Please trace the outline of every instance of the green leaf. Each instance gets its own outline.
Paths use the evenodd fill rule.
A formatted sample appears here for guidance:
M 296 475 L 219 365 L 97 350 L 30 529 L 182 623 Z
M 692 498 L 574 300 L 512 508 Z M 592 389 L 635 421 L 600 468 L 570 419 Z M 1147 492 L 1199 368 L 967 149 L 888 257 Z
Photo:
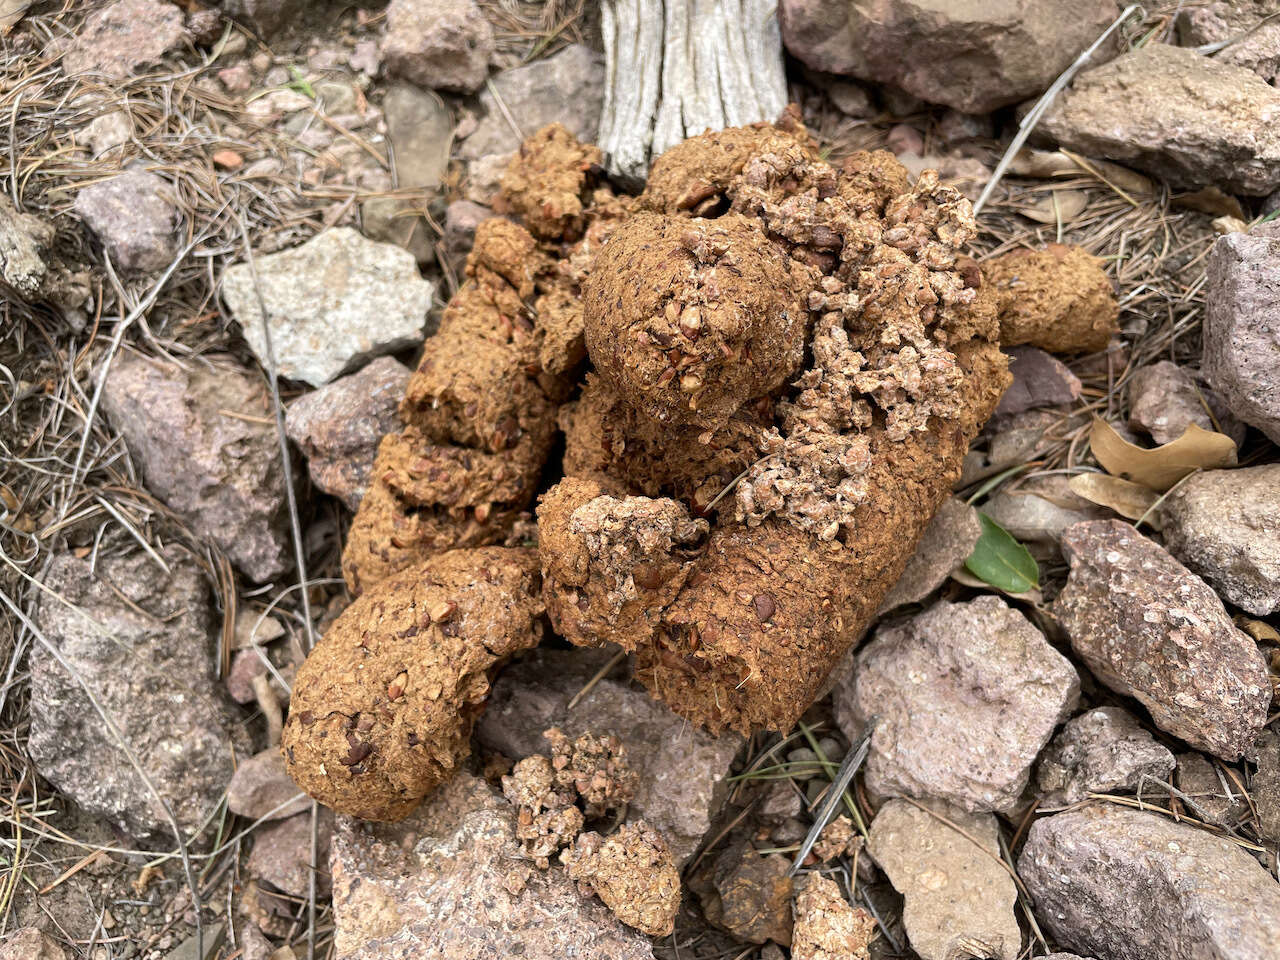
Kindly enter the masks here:
M 1016 594 L 1025 592 L 1038 587 L 1039 572 L 1037 563 L 1026 548 L 1002 527 L 984 513 L 979 512 L 979 516 L 982 527 L 982 533 L 965 565 L 970 572 L 985 582 L 1007 593 Z
M 287 88 L 306 96 L 314 101 L 315 98 L 315 91 L 303 72 L 295 65 L 290 64 L 288 68 L 293 80 L 287 85 Z

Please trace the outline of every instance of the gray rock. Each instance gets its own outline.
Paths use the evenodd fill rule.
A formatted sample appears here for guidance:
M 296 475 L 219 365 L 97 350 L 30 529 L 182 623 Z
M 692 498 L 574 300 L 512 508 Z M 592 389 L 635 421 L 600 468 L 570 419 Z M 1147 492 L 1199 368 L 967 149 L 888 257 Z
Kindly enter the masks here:
M 857 119 L 873 118 L 877 112 L 875 102 L 867 88 L 858 83 L 837 78 L 827 78 L 822 87 L 838 110 L 847 116 Z
M 1226 432 L 1239 442 L 1243 439 L 1243 430 L 1212 392 L 1199 387 L 1192 372 L 1169 361 L 1161 361 L 1136 369 L 1129 382 L 1129 427 L 1147 432 L 1157 444 L 1164 444 L 1177 439 L 1192 424 L 1206 430 Z
M 1004 350 L 1010 357 L 1010 372 L 1015 380 L 1002 396 L 995 415 L 1009 415 L 1040 407 L 1071 403 L 1079 398 L 1082 386 L 1080 380 L 1059 360 L 1043 350 L 1027 346 L 1014 346 Z
M 288 818 L 310 808 L 310 801 L 299 789 L 286 772 L 283 758 L 278 747 L 269 747 L 263 751 L 240 762 L 227 787 L 227 807 L 233 813 L 251 820 Z
M 461 277 L 466 258 L 473 246 L 475 233 L 481 222 L 494 216 L 493 211 L 488 207 L 465 199 L 451 202 L 446 210 L 445 230 L 443 236 L 443 248 L 446 256 L 457 274 Z
M 1208 381 L 1237 418 L 1262 430 L 1271 439 L 1280 444 L 1280 319 L 1275 310 L 1276 289 L 1280 288 L 1280 238 L 1233 233 L 1218 238 L 1212 246 L 1207 265 L 1206 313 L 1203 324 L 1203 369 Z
M 551 57 L 504 71 L 491 81 L 523 136 L 531 135 L 547 124 L 560 121 L 578 140 L 588 143 L 596 142 L 605 86 L 604 64 L 599 54 L 584 45 L 573 44 Z M 464 159 L 472 160 L 491 154 L 510 153 L 519 147 L 522 137 L 515 132 L 490 91 L 480 94 L 480 103 L 487 113 L 476 128 L 462 143 L 457 153 Z
M 880 716 L 865 767 L 867 788 L 880 795 L 940 798 L 970 811 L 1006 810 L 1015 805 L 1029 780 L 1032 763 L 1057 726 L 1071 714 L 1079 696 L 1079 680 L 1072 666 L 1021 613 L 989 594 L 965 603 L 940 602 L 902 623 L 879 627 L 872 641 L 857 655 L 852 674 L 837 685 L 834 699 L 837 723 L 851 740 L 857 737 L 872 714 Z
M 1191 47 L 1230 42 L 1215 54 L 1215 59 L 1252 70 L 1265 80 L 1274 84 L 1280 80 L 1280 19 L 1276 18 L 1277 6 L 1275 0 L 1216 0 L 1204 6 L 1183 10 L 1178 19 L 1178 37 L 1181 45 Z
M 487 76 L 489 60 L 495 48 L 491 25 L 473 0 L 392 0 L 387 10 L 387 31 L 382 42 L 381 53 L 388 73 L 423 87 L 471 93 L 483 85 Z
M 937 801 L 926 803 L 929 809 L 955 824 L 963 833 L 921 808 L 902 800 L 891 800 L 880 809 L 870 827 L 868 851 L 904 898 L 903 922 L 912 947 L 925 960 L 946 960 L 971 955 L 972 944 L 982 944 L 982 956 L 1011 960 L 1019 955 L 1022 935 L 1014 911 L 1017 898 L 1016 884 L 1000 862 L 999 827 L 994 815 L 968 813 Z
M 1273 121 L 1280 115 L 1280 93 L 1251 71 L 1180 48 L 1152 41 L 1076 78 L 1072 88 L 1064 92 L 1039 122 L 1036 135 L 1088 156 L 1115 160 L 1155 174 L 1176 187 L 1197 188 L 1216 184 L 1227 192 L 1262 196 L 1280 186 L 1280 126 Z
M 168 804 L 185 835 L 195 832 L 217 806 L 230 775 L 232 753 L 247 747 L 235 707 L 220 693 L 216 677 L 216 644 L 207 583 L 196 561 L 182 549 L 172 545 L 161 552 L 169 572 L 143 551 L 122 555 L 100 551 L 94 571 L 89 562 L 66 554 L 55 556 L 43 581 L 49 592 L 41 598 L 34 620 L 79 680 L 40 642 L 31 651 L 31 724 L 30 753 L 41 775 L 87 812 L 105 818 L 143 843 L 172 844 L 173 838 L 160 799 Z M 160 796 L 150 791 L 91 702 L 81 681 L 91 690 Z
M 133 137 L 134 131 L 133 122 L 128 113 L 122 110 L 115 110 L 97 117 L 85 127 L 85 138 L 94 157 L 98 157 L 115 147 L 128 142 Z
M 1245 818 L 1252 816 L 1248 803 L 1229 778 L 1219 770 L 1218 765 L 1201 753 L 1191 751 L 1177 755 L 1176 787 L 1191 799 L 1188 805 L 1194 815 L 1212 824 L 1229 829 L 1236 829 Z
M 1280 735 L 1268 728 L 1260 736 L 1256 744 L 1258 768 L 1250 784 L 1252 797 L 1256 809 L 1260 835 L 1266 840 L 1280 843 Z
M 780 11 L 784 43 L 793 55 L 812 68 L 896 86 L 920 98 L 975 115 L 1040 94 L 1114 20 L 1120 9 L 1115 0 L 992 0 L 985 3 L 950 3 L 926 0 L 782 0 Z
M 361 203 L 361 229 L 369 239 L 396 245 L 408 251 L 420 266 L 430 264 L 434 258 L 435 244 L 426 220 L 420 213 L 421 201 L 384 196 L 368 198 Z
M 1280 886 L 1254 858 L 1231 842 L 1154 813 L 1098 803 L 1038 820 L 1031 828 L 1018 862 L 1018 873 L 1032 896 L 1040 922 L 1063 946 L 1113 960 L 1273 960 L 1280 937 Z
M 628 764 L 639 774 L 635 795 L 628 808 L 628 820 L 643 819 L 664 836 L 679 867 L 701 843 L 729 788 L 724 779 L 743 741 L 736 733 L 715 737 L 683 720 L 660 702 L 622 680 L 603 678 L 569 711 L 568 703 L 608 659 L 608 652 L 539 650 L 526 660 L 508 667 L 498 677 L 476 732 L 479 743 L 515 758 L 550 752 L 541 732 L 556 725 L 572 738 L 588 732 L 598 735 L 615 734 L 624 742 Z
M 74 205 L 75 212 L 98 238 L 117 269 L 146 273 L 158 271 L 168 266 L 175 258 L 179 249 L 177 229 L 180 217 L 172 198 L 172 187 L 158 175 L 142 170 L 131 170 L 83 188 L 77 195 Z
M 453 131 L 453 122 L 448 106 L 435 94 L 404 83 L 391 85 L 383 101 L 383 109 L 388 132 L 394 151 L 398 187 L 410 189 L 436 190 L 447 171 Z
M 1224 599 L 1259 617 L 1280 610 L 1280 463 L 1239 469 L 1207 471 L 1190 476 L 1173 490 L 1161 507 L 1165 545 L 1181 561 L 1210 583 Z
M 64 57 L 62 66 L 68 76 L 84 72 L 98 72 L 115 79 L 127 79 L 141 68 L 157 64 L 164 54 L 178 46 L 187 36 L 181 11 L 173 5 L 159 0 L 117 0 L 90 15 L 78 29 Z
M 1020 541 L 1058 545 L 1063 531 L 1077 523 L 1110 516 L 1109 511 L 1086 500 L 1069 489 L 1069 477 L 1063 475 L 1053 475 L 1033 479 L 1011 490 L 1002 490 L 991 497 L 983 507 L 983 511 Z
M 1271 695 L 1265 662 L 1254 641 L 1235 626 L 1214 591 L 1158 545 L 1142 536 L 1128 523 L 1112 520 L 1081 523 L 1064 532 L 1063 547 L 1071 566 L 1068 582 L 1051 608 L 1069 635 L 1072 647 L 1101 682 L 1121 694 L 1134 697 L 1146 707 L 1158 727 L 1201 749 L 1232 761 L 1249 750 L 1266 719 Z
M 312 480 L 318 488 L 342 500 L 354 512 L 367 488 L 378 446 L 383 436 L 399 428 L 398 406 L 412 372 L 390 356 L 373 361 L 360 371 L 299 397 L 288 405 L 286 412 L 286 433 L 306 455 Z
M 259 827 L 253 834 L 253 846 L 246 864 L 248 874 L 287 895 L 300 898 L 307 898 L 311 871 L 311 815 L 309 811 Z M 319 897 L 327 896 L 330 886 L 330 876 L 324 866 L 329 860 L 334 817 L 330 810 L 321 806 L 318 811 L 317 833 L 316 884 Z
M 472 160 L 467 164 L 467 171 L 463 186 L 464 198 L 478 205 L 486 207 L 492 206 L 501 188 L 501 180 L 515 153 L 509 152 L 498 154 L 488 154 Z
M 256 32 L 265 38 L 269 38 L 282 30 L 301 15 L 307 6 L 307 0 L 222 0 L 222 8 L 226 15 L 248 25 Z
M 215 365 L 192 361 L 185 370 L 175 364 L 124 353 L 114 359 L 103 392 L 103 406 L 113 426 L 122 433 L 149 490 L 188 522 L 197 533 L 217 543 L 249 578 L 261 583 L 289 569 L 285 533 L 285 494 L 277 437 L 269 420 L 270 407 L 263 384 L 241 368 L 219 360 Z
M 46 260 L 48 249 L 54 240 L 55 232 L 53 227 L 33 215 L 18 212 L 6 197 L 0 197 L 0 278 L 26 300 L 33 301 L 40 297 L 45 288 L 48 271 Z
M 1174 755 L 1144 729 L 1130 713 L 1118 707 L 1098 707 L 1068 721 L 1043 754 L 1037 770 L 1037 783 L 1042 795 L 1040 803 L 1046 806 L 1062 806 L 1083 800 L 1089 793 L 1130 792 L 1138 790 L 1143 784 L 1143 776 L 1167 781 L 1175 766 Z
M 0 941 L 0 960 L 66 960 L 66 954 L 58 944 L 36 927 L 27 927 L 13 931 Z
M 928 526 L 901 576 L 882 602 L 880 609 L 881 614 L 902 605 L 923 600 L 946 581 L 950 574 L 968 558 L 981 534 L 982 529 L 977 510 L 955 497 L 949 497 L 943 503 Z
M 397 246 L 371 241 L 350 227 L 327 229 L 299 247 L 255 259 L 256 280 L 248 262 L 232 265 L 223 274 L 222 292 L 250 347 L 268 369 L 258 291 L 265 303 L 279 375 L 318 386 L 371 358 L 419 343 L 435 287 L 420 275 L 412 255 Z
M 494 957 L 520 957 L 524 960 L 652 960 L 650 939 L 622 925 L 595 897 L 581 894 L 558 865 L 541 872 L 527 862 L 514 835 L 515 809 L 482 781 L 461 771 L 434 793 L 407 819 L 397 824 L 379 824 L 338 817 L 331 854 L 335 956 L 340 960 L 483 960 Z

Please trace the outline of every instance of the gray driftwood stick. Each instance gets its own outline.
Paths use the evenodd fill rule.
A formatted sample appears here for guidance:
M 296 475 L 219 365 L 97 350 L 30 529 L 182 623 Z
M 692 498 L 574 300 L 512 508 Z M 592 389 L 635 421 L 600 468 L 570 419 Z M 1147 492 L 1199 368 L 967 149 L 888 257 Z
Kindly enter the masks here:
M 651 159 L 681 140 L 704 131 L 777 118 L 787 103 L 781 39 L 777 18 L 777 0 L 603 0 L 602 30 L 607 60 L 606 87 L 599 140 L 611 174 L 637 183 L 645 181 Z

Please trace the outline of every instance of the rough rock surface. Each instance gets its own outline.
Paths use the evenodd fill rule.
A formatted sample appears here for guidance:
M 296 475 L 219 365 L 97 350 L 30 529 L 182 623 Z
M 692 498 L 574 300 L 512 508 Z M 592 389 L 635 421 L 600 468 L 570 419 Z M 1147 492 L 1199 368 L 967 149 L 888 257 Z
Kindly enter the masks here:
M 951 106 L 965 113 L 980 114 L 1039 94 L 1110 24 L 1120 10 L 1115 0 L 997 0 L 985 3 L 949 3 L 936 0 L 783 0 L 780 12 L 784 42 L 791 53 L 812 68 L 897 86 L 922 99 Z
M 790 860 L 779 854 L 760 855 L 750 845 L 740 841 L 726 848 L 716 859 L 710 871 L 709 884 L 699 891 L 704 914 L 713 924 L 727 930 L 740 940 L 760 944 L 771 940 L 784 945 L 791 945 L 794 922 L 791 907 L 794 884 L 789 872 Z
M 1033 899 L 1040 922 L 1066 947 L 1113 960 L 1145 960 L 1154 957 L 1176 960 L 1271 960 L 1280 941 L 1280 886 L 1252 856 L 1229 841 L 1150 812 L 1099 804 L 1045 818 L 1033 824 L 1018 862 L 1018 872 Z
M 485 712 L 476 729 L 479 743 L 517 759 L 547 750 L 541 731 L 559 726 L 569 738 L 588 732 L 616 735 L 622 739 L 628 763 L 637 774 L 636 790 L 628 809 L 629 819 L 643 818 L 664 836 L 679 867 L 684 864 L 701 843 L 729 785 L 723 781 L 743 740 L 733 733 L 717 738 L 690 724 L 642 691 L 611 675 L 601 680 L 569 711 L 568 703 L 612 656 L 607 650 L 538 650 L 526 660 L 506 668 L 496 680 Z
M 1174 755 L 1153 738 L 1129 712 L 1117 707 L 1098 707 L 1070 720 L 1052 742 L 1042 756 L 1037 770 L 1037 783 L 1042 795 L 1040 802 L 1042 806 L 1059 806 L 1079 802 L 1089 793 L 1128 792 L 1140 789 L 1144 775 L 1167 781 L 1175 766 Z
M 292 897 L 305 898 L 308 894 L 311 860 L 311 812 L 305 812 L 258 827 L 253 833 L 253 846 L 245 868 L 249 875 Z M 325 869 L 331 844 L 334 816 L 327 808 L 320 807 L 318 812 L 316 881 L 319 895 L 323 897 L 329 893 L 329 871 Z
M 1029 346 L 1010 347 L 1010 372 L 1014 378 L 1011 386 L 1002 396 L 996 411 L 996 416 L 1016 414 L 1030 409 L 1073 402 L 1080 396 L 1081 382 L 1062 362 L 1045 351 Z
M 33 927 L 25 927 L 12 932 L 0 941 L 0 960 L 66 960 L 66 954 L 59 945 L 37 928 Z
M 246 748 L 235 706 L 218 692 L 213 618 L 206 581 L 194 558 L 174 545 L 161 552 L 168 574 L 143 551 L 122 555 L 99 553 L 95 574 L 89 562 L 64 554 L 55 556 L 44 582 L 50 592 L 42 597 L 35 616 L 37 626 L 80 679 L 76 679 L 43 644 L 34 644 L 30 657 L 32 710 L 30 753 L 41 774 L 88 813 L 102 816 L 143 843 L 174 842 L 162 805 L 141 779 L 79 682 L 88 685 L 186 835 L 193 833 L 216 807 L 231 773 L 232 751 Z
M 1076 78 L 1039 122 L 1036 135 L 1088 156 L 1118 161 L 1155 174 L 1176 187 L 1197 188 L 1215 184 L 1228 192 L 1264 196 L 1280 184 L 1280 92 L 1249 70 L 1178 47 L 1152 41 Z
M 1211 431 L 1218 429 L 1207 405 L 1209 399 L 1200 389 L 1189 371 L 1167 360 L 1162 360 L 1135 370 L 1129 382 L 1129 427 L 1146 431 L 1158 445 L 1174 441 L 1192 424 Z
M 331 858 L 336 952 L 337 960 L 483 960 L 499 956 L 519 956 L 527 960 L 652 960 L 649 939 L 623 926 L 596 898 L 582 895 L 559 867 L 537 872 L 524 858 L 515 837 L 515 809 L 478 778 L 460 772 L 404 821 L 394 825 L 370 824 L 338 817 Z
M 435 94 L 407 83 L 397 83 L 389 88 L 383 100 L 383 112 L 394 151 L 398 188 L 436 190 L 447 171 L 453 130 L 453 120 L 448 106 Z
M 98 238 L 117 269 L 143 273 L 161 270 L 170 264 L 178 252 L 177 228 L 179 215 L 172 199 L 172 188 L 165 180 L 151 172 L 134 169 L 85 187 L 76 196 L 74 210 Z
M 492 80 L 494 87 L 524 134 L 530 134 L 552 121 L 561 123 L 582 143 L 595 143 L 605 87 L 604 64 L 599 54 L 584 45 L 573 44 L 553 56 L 502 72 Z M 472 160 L 488 155 L 512 152 L 520 146 L 521 136 L 514 132 L 490 91 L 480 94 L 480 104 L 487 112 L 476 128 L 462 143 L 458 153 L 463 159 Z
M 282 819 L 295 815 L 309 808 L 310 802 L 289 777 L 286 771 L 283 757 L 277 747 L 269 747 L 254 756 L 241 760 L 227 787 L 227 806 L 231 812 L 251 820 L 263 818 Z
M 922 600 L 944 583 L 950 574 L 968 558 L 982 531 L 977 509 L 954 497 L 945 500 L 924 532 L 914 554 L 897 582 L 881 603 L 880 612 L 886 612 L 900 606 Z
M 1265 661 L 1253 640 L 1235 626 L 1212 589 L 1159 546 L 1141 535 L 1128 523 L 1113 520 L 1084 522 L 1066 530 L 1062 544 L 1071 568 L 1068 582 L 1051 608 L 1070 636 L 1071 645 L 1098 679 L 1121 694 L 1133 696 L 1147 708 L 1157 726 L 1196 747 L 1232 761 L 1248 751 L 1265 721 L 1271 696 Z
M 397 410 L 410 376 L 410 370 L 393 358 L 383 357 L 375 360 L 358 372 L 339 379 L 292 401 L 286 410 L 286 432 L 307 458 L 311 478 L 318 488 L 340 499 L 354 511 L 367 489 L 381 436 L 397 429 L 400 423 Z
M 1203 324 L 1203 370 L 1210 384 L 1237 418 L 1262 430 L 1274 441 L 1280 444 L 1280 320 L 1274 308 L 1280 293 L 1280 239 L 1234 233 L 1216 239 L 1207 263 L 1206 313 Z
M 419 343 L 435 287 L 419 275 L 414 257 L 398 246 L 371 241 L 350 227 L 328 228 L 298 247 L 233 265 L 224 272 L 222 290 L 225 301 L 242 328 L 246 340 L 265 368 L 270 370 L 263 331 L 259 291 L 267 310 L 278 374 L 318 386 L 372 357 Z
M 1280 18 L 1276 18 L 1277 7 L 1274 0 L 1214 0 L 1208 4 L 1184 9 L 1178 19 L 1178 35 L 1181 45 L 1190 47 L 1231 42 L 1215 54 L 1215 59 L 1252 70 L 1265 80 L 1273 84 L 1280 80 Z
M 162 0 L 119 0 L 89 16 L 77 32 L 64 57 L 63 66 L 68 75 L 84 72 L 100 72 L 115 80 L 128 78 L 141 68 L 157 63 L 165 53 L 179 45 L 186 36 L 181 10 Z
M 222 0 L 221 6 L 226 15 L 248 25 L 264 37 L 271 37 L 288 24 L 306 7 L 307 0 Z
M 1280 735 L 1268 728 L 1260 736 L 1256 745 L 1258 768 L 1251 782 L 1251 794 L 1256 808 L 1260 835 L 1271 842 L 1280 842 Z
M 1034 478 L 1011 489 L 1002 489 L 984 504 L 983 512 L 1007 530 L 1018 540 L 1050 544 L 1056 547 L 1064 530 L 1077 523 L 1112 516 L 1110 511 L 1086 500 L 1073 492 L 1069 486 L 1069 478 L 1062 474 L 1044 477 Z
M 1191 798 L 1194 814 L 1209 823 L 1229 829 L 1236 829 L 1244 819 L 1251 817 L 1253 813 L 1241 793 L 1221 769 L 1221 763 L 1194 750 L 1177 755 L 1176 787 Z
M 220 361 L 210 366 L 191 361 L 185 370 L 173 364 L 124 353 L 114 359 L 103 391 L 103 406 L 113 426 L 121 432 L 142 473 L 147 489 L 179 514 L 201 535 L 215 541 L 251 580 L 266 581 L 288 569 L 284 523 L 284 485 L 279 463 L 279 446 L 273 427 L 265 419 L 270 412 L 264 385 L 241 368 Z
M 851 677 L 842 680 L 835 690 L 836 721 L 851 740 L 858 736 L 871 715 L 879 715 L 866 765 L 866 784 L 875 794 L 939 797 L 972 812 L 1012 808 L 1028 782 L 1031 765 L 1057 725 L 1069 716 L 1079 696 L 1079 680 L 1071 665 L 1022 614 L 993 595 L 962 603 L 940 602 L 903 623 L 879 628 L 872 642 L 857 655 Z
M 386 12 L 387 31 L 382 41 L 381 52 L 388 73 L 405 79 L 421 87 L 442 89 L 469 94 L 483 85 L 488 71 L 488 62 L 494 51 L 492 27 L 473 0 L 392 0 Z
M 1171 492 L 1161 507 L 1165 545 L 1172 554 L 1211 584 L 1224 599 L 1251 613 L 1263 617 L 1280 609 L 1280 463 L 1239 469 L 1207 471 L 1191 476 Z
M 868 851 L 904 898 L 903 922 L 912 946 L 924 960 L 947 960 L 968 954 L 967 943 L 982 943 L 985 956 L 1009 960 L 1019 955 L 1022 937 L 1014 910 L 1017 898 L 1015 883 L 1000 862 L 999 827 L 994 815 L 967 813 L 943 803 L 930 802 L 927 811 L 904 800 L 891 800 L 880 809 L 870 827 Z M 968 837 L 930 813 L 929 809 L 951 821 Z

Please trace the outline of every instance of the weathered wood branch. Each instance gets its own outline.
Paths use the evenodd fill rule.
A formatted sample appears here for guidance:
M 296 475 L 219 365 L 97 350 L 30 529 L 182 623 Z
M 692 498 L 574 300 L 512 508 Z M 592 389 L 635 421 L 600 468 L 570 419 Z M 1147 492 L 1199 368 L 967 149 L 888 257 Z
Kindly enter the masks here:
M 776 0 L 605 0 L 602 9 L 602 27 L 607 60 L 606 89 L 600 129 L 600 145 L 606 154 L 609 171 L 616 176 L 643 183 L 651 159 L 679 141 L 704 131 L 777 118 L 786 104 L 786 87 Z

